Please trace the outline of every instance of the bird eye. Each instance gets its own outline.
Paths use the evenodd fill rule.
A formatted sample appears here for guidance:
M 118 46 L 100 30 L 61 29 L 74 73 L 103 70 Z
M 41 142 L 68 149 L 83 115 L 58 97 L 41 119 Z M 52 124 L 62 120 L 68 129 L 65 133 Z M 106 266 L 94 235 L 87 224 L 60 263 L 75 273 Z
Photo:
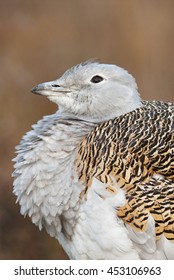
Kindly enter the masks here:
M 98 83 L 102 81 L 103 81 L 103 77 L 102 77 L 98 75 L 94 76 L 93 76 L 91 80 L 92 83 Z

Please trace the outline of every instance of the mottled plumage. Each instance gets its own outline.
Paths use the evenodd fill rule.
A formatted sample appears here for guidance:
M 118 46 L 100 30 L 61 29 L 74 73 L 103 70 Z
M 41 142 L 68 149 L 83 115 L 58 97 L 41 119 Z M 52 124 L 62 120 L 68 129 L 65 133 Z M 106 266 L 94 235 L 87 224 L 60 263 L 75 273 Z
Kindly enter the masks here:
M 102 182 L 112 186 L 112 178 L 114 177 L 117 182 L 118 186 L 126 191 L 126 205 L 117 209 L 117 215 L 130 225 L 137 231 L 146 231 L 149 215 L 150 213 L 155 221 L 156 231 L 156 238 L 159 239 L 162 233 L 170 240 L 174 242 L 174 106 L 172 103 L 156 102 L 151 102 L 143 101 L 141 107 L 127 114 L 101 124 L 94 129 L 88 136 L 83 139 L 78 152 L 78 158 L 76 162 L 80 179 L 86 187 L 85 193 L 90 188 L 91 178 L 95 177 Z
M 21 214 L 30 216 L 32 221 L 41 228 L 45 227 L 48 233 L 56 238 L 72 259 L 174 259 L 174 116 L 174 104 L 156 101 L 141 101 L 134 78 L 126 71 L 120 67 L 90 61 L 78 65 L 65 72 L 58 80 L 37 85 L 32 91 L 39 94 L 44 95 L 59 106 L 59 110 L 53 115 L 45 117 L 32 127 L 32 130 L 25 135 L 17 148 L 18 155 L 15 159 L 14 184 L 14 192 L 21 207 Z

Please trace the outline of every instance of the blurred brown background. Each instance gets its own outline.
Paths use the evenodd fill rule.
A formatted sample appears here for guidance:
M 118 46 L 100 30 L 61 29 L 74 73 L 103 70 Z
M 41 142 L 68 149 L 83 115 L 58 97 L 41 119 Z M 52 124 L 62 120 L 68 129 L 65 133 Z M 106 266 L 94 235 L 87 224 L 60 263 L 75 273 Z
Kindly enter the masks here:
M 19 213 L 19 207 L 15 203 L 15 198 L 12 192 L 12 182 L 11 173 L 13 169 L 11 160 L 14 156 L 14 148 L 19 142 L 23 134 L 39 119 L 44 115 L 54 113 L 57 107 L 44 98 L 30 94 L 30 89 L 40 82 L 52 80 L 60 75 L 68 68 L 80 62 L 90 58 L 99 58 L 103 62 L 116 64 L 125 68 L 135 76 L 143 99 L 156 99 L 168 101 L 174 101 L 174 58 L 173 54 L 174 46 L 174 0 L 168 0 L 64 0 L 10 0 L 0 2 L 0 111 L 0 167 L 0 259 L 67 259 L 66 255 L 55 240 L 47 235 L 44 231 L 40 232 L 27 218 L 23 218 Z

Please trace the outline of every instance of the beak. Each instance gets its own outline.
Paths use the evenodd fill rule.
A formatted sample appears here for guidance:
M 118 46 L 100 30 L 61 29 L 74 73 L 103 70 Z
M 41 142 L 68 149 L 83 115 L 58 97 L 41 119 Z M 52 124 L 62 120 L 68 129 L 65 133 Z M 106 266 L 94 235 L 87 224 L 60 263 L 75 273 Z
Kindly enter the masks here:
M 31 92 L 36 94 L 47 95 L 49 91 L 50 92 L 52 88 L 52 86 L 51 88 L 52 82 L 47 82 L 39 84 L 31 89 Z
M 32 93 L 46 96 L 55 95 L 59 92 L 60 93 L 66 93 L 71 91 L 63 87 L 56 83 L 56 81 L 50 81 L 52 82 L 47 82 L 39 84 L 31 89 L 31 91 Z

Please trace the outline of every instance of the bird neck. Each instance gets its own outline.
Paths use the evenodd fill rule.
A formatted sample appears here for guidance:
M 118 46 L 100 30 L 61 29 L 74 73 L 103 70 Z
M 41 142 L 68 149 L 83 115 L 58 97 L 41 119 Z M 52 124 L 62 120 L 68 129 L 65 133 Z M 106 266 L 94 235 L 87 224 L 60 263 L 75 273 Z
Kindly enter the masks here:
M 121 100 L 118 102 L 106 102 L 102 101 L 102 103 L 97 106 L 94 106 L 86 109 L 83 114 L 77 113 L 73 111 L 68 110 L 64 107 L 60 105 L 58 110 L 57 113 L 60 114 L 61 118 L 74 119 L 82 120 L 91 123 L 95 124 L 110 120 L 135 110 L 141 107 L 142 105 L 142 101 L 137 93 L 133 99 L 129 100 Z

